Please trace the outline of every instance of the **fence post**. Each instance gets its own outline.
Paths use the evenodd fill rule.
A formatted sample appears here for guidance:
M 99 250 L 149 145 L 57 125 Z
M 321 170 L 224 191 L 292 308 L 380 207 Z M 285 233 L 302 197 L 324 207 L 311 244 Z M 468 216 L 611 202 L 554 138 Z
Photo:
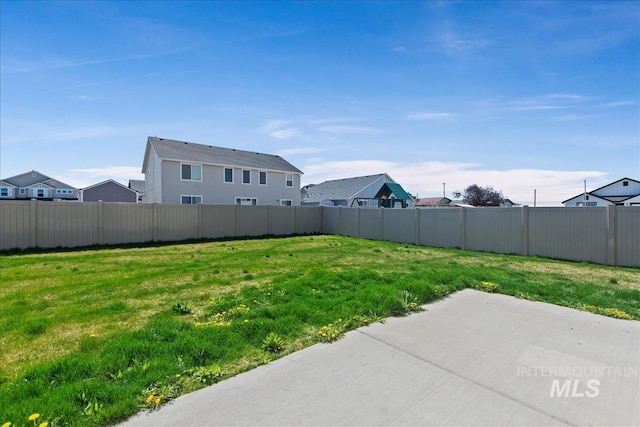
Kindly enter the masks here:
M 467 208 L 465 207 L 461 207 L 460 221 L 461 223 L 461 249 L 466 250 L 467 248 L 467 231 L 466 212 Z
M 381 207 L 379 207 L 381 213 L 380 216 L 380 237 L 381 241 L 384 241 L 384 216 L 385 208 Z
M 98 211 L 97 214 L 97 227 L 98 245 L 102 245 L 104 244 L 104 240 L 103 211 L 103 201 L 99 199 L 97 206 Z
M 529 240 L 529 205 L 522 205 L 522 233 L 523 239 L 522 256 L 528 256 L 529 248 L 528 240 Z
M 158 215 L 157 210 L 158 204 L 154 200 L 153 205 L 153 241 L 156 242 L 158 241 Z
M 203 239 L 203 228 L 204 230 L 203 221 L 204 221 L 203 216 L 203 204 L 199 203 L 201 204 L 196 205 L 198 206 L 198 230 L 197 234 L 198 234 L 197 238 L 199 239 Z
M 30 237 L 30 248 L 36 248 L 37 246 L 37 207 L 37 199 L 31 199 L 30 208 L 30 221 L 31 225 L 30 230 L 31 228 Z
M 609 265 L 616 266 L 616 250 L 615 252 L 616 244 L 615 240 L 616 234 L 616 205 L 608 205 L 607 208 L 607 221 L 608 239 L 607 256 L 607 260 Z
M 416 226 L 415 225 L 416 234 L 415 243 L 418 247 L 420 244 L 420 209 L 414 207 L 415 213 L 415 220 Z

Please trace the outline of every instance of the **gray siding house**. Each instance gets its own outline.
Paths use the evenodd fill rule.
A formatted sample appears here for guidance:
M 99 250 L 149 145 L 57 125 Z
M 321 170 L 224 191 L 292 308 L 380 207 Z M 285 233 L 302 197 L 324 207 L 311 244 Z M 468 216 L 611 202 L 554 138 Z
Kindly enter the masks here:
M 145 186 L 145 181 L 143 180 L 135 180 L 131 179 L 133 180 L 129 180 L 129 184 L 128 187 L 133 190 L 137 193 L 137 200 L 138 202 L 142 202 L 143 194 L 144 196 Z
M 81 201 L 86 202 L 94 201 L 115 202 L 127 202 L 136 203 L 138 199 L 138 196 L 137 192 L 113 180 L 110 179 L 80 190 L 81 196 Z
M 0 200 L 25 200 L 34 199 L 51 201 L 54 200 L 78 200 L 79 196 L 79 190 L 65 183 L 34 170 L 0 180 Z
M 249 205 L 276 205 L 291 206 L 300 205 L 300 180 L 302 172 L 280 156 L 234 149 L 154 137 L 148 137 L 142 170 L 145 176 L 144 203 L 184 204 Z
M 347 206 L 378 207 L 380 203 L 376 196 L 385 183 L 397 184 L 386 172 L 381 174 L 371 175 L 326 181 L 316 185 L 307 185 L 302 191 L 302 204 L 310 206 Z M 413 207 L 413 200 L 410 200 L 410 206 Z M 396 197 L 391 193 L 391 197 Z

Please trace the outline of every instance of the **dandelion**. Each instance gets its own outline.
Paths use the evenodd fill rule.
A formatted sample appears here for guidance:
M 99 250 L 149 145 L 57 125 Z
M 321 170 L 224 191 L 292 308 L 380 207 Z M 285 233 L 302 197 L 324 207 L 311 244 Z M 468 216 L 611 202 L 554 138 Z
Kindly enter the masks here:
M 12 423 L 10 422 L 5 422 L 3 425 L 2 423 L 2 427 L 10 427 Z
M 92 333 L 88 336 L 91 338 L 95 338 L 98 336 L 94 333 Z
M 40 416 L 40 414 L 38 413 L 32 413 L 28 418 L 29 421 L 33 421 L 37 420 Z
M 38 426 L 41 427 L 47 427 L 49 426 L 49 422 L 47 421 L 43 422 Z

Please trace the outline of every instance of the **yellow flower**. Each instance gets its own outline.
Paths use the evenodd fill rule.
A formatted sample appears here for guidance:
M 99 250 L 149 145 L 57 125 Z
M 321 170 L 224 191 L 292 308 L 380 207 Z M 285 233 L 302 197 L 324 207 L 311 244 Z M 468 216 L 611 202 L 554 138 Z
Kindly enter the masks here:
M 3 425 L 2 423 L 2 427 L 10 427 L 12 423 L 10 422 L 5 422 Z
M 151 395 L 148 395 L 146 399 L 146 403 L 150 403 L 153 399 L 154 398 L 154 394 L 149 394 Z
M 35 413 L 31 415 L 28 418 L 29 421 L 34 421 L 40 417 L 40 414 L 39 413 Z
M 95 338 L 98 336 L 94 333 L 92 333 L 88 336 L 91 338 Z
M 41 427 L 48 427 L 49 424 L 48 421 L 46 421 L 42 423 L 38 426 Z

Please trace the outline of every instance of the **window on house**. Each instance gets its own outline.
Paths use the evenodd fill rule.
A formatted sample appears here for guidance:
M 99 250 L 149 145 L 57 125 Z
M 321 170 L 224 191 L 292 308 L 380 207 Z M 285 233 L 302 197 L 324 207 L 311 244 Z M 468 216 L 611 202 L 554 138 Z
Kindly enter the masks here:
M 24 188 L 20 188 L 19 191 L 20 194 L 22 195 L 26 194 L 26 189 Z
M 181 164 L 181 179 L 184 180 L 198 181 L 202 181 L 202 166 L 194 164 Z
M 251 184 L 251 171 L 249 170 L 243 170 L 242 172 L 243 180 L 243 184 Z
M 44 198 L 44 189 L 37 189 L 36 192 L 36 197 L 42 198 L 43 196 Z
M 282 199 L 284 200 L 280 200 L 280 205 L 283 206 L 292 206 L 292 200 L 288 199 Z
M 231 168 L 224 168 L 224 182 L 227 183 L 233 183 L 233 169 Z
M 236 204 L 239 205 L 257 205 L 257 198 L 248 198 L 236 197 Z
M 3 197 L 8 197 L 8 188 L 6 187 L 1 187 L 0 190 L 0 196 Z
M 293 174 L 286 173 L 286 187 L 293 187 Z
M 623 186 L 628 186 L 629 182 L 627 181 L 623 181 Z
M 587 202 L 586 205 L 588 207 L 592 207 L 597 206 L 597 202 Z
M 259 174 L 259 184 L 262 185 L 267 185 L 267 172 L 265 171 L 260 171 Z
M 201 204 L 202 202 L 202 196 L 183 195 L 182 197 L 181 195 L 181 204 Z

